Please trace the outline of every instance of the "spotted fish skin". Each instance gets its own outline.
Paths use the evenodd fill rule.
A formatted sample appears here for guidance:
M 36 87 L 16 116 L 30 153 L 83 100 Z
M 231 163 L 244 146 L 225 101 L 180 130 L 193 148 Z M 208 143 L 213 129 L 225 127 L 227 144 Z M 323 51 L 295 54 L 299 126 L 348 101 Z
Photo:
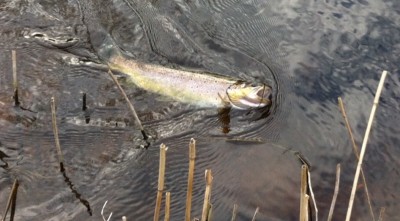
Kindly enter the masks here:
M 206 72 L 169 68 L 159 65 L 145 63 L 131 58 L 123 54 L 115 44 L 109 38 L 98 51 L 99 55 L 108 65 L 113 70 L 126 74 L 135 85 L 145 90 L 165 96 L 177 101 L 190 104 L 201 107 L 210 107 L 219 108 L 232 107 L 238 109 L 248 109 L 264 107 L 271 104 L 271 95 L 272 91 L 270 87 L 264 84 L 257 84 L 245 82 L 239 79 L 212 73 Z

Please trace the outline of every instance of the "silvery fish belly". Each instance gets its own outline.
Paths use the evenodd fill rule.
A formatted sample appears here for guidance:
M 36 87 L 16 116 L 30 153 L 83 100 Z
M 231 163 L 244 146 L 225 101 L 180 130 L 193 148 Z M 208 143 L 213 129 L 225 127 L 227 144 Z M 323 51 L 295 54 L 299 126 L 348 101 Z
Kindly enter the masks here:
M 128 58 L 120 54 L 109 56 L 108 64 L 112 70 L 118 71 L 123 73 L 129 75 L 134 84 L 143 89 L 162 95 L 167 96 L 178 101 L 204 107 L 216 107 L 218 108 L 231 107 L 239 109 L 248 109 L 265 107 L 271 104 L 271 95 L 272 91 L 270 87 L 264 84 L 253 84 L 242 81 L 238 79 L 230 78 L 225 76 L 203 72 L 197 72 L 173 69 L 157 65 L 147 64 Z

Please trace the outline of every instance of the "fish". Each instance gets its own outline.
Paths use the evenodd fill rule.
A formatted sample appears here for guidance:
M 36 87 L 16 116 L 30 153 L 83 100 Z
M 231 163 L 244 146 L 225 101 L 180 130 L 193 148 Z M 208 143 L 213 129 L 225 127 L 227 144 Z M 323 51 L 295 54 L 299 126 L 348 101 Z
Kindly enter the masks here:
M 102 48 L 99 53 L 105 60 L 111 70 L 119 72 L 128 75 L 130 80 L 138 87 L 151 92 L 168 97 L 180 102 L 202 107 L 229 108 L 244 110 L 267 107 L 271 105 L 272 91 L 271 87 L 263 83 L 248 82 L 240 79 L 204 71 L 181 69 L 171 68 L 159 65 L 143 62 L 129 57 L 113 44 L 108 44 L 108 46 Z

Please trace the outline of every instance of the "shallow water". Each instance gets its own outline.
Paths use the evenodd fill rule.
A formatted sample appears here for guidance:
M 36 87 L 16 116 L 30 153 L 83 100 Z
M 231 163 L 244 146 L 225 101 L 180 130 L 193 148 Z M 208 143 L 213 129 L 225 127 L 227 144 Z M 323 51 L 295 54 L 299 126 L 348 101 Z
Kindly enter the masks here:
M 193 206 L 193 216 L 200 217 L 204 187 L 204 169 L 211 168 L 214 176 L 212 200 L 214 220 L 229 220 L 234 203 L 239 205 L 238 220 L 250 220 L 256 207 L 261 207 L 256 220 L 297 220 L 299 212 L 300 163 L 291 151 L 285 151 L 282 147 L 301 152 L 312 165 L 311 177 L 321 219 L 326 220 L 334 188 L 336 163 L 342 166 L 340 191 L 334 214 L 335 221 L 344 219 L 355 171 L 356 161 L 337 104 L 337 97 L 342 96 L 356 138 L 360 147 L 381 70 L 389 70 L 364 160 L 364 169 L 376 218 L 381 207 L 386 207 L 385 221 L 400 219 L 399 139 L 400 81 L 398 65 L 400 50 L 400 4 L 396 1 L 287 1 L 144 1 L 120 0 L 89 3 L 85 1 L 15 1 L 0 3 L 0 109 L 0 207 L 2 212 L 15 177 L 20 181 L 15 220 L 101 220 L 100 210 L 107 199 L 106 215 L 113 211 L 113 221 L 124 215 L 130 220 L 150 220 L 153 215 L 157 186 L 159 146 L 162 142 L 168 145 L 165 189 L 171 192 L 171 220 L 183 219 L 185 206 L 189 139 L 197 138 L 197 152 Z M 137 88 L 120 76 L 124 88 L 134 104 L 146 130 L 154 139 L 147 150 L 137 149 L 143 143 L 124 100 L 102 65 L 97 64 L 95 39 L 89 39 L 88 26 L 95 22 L 116 41 L 119 46 L 133 57 L 144 61 L 169 66 L 174 64 L 272 84 L 276 93 L 273 106 L 268 114 L 261 110 L 231 112 L 230 133 L 223 134 L 217 109 L 202 109 L 173 101 Z M 59 171 L 51 123 L 50 96 L 55 96 L 61 146 L 64 154 L 66 173 L 79 197 L 70 188 Z M 363 185 L 359 185 L 351 220 L 371 220 Z M 11 50 L 16 50 L 20 102 L 22 109 L 13 105 Z M 266 142 L 228 142 L 227 138 L 261 139 Z M 82 112 L 82 95 L 87 95 L 87 110 Z M 92 216 L 78 198 L 89 201 Z

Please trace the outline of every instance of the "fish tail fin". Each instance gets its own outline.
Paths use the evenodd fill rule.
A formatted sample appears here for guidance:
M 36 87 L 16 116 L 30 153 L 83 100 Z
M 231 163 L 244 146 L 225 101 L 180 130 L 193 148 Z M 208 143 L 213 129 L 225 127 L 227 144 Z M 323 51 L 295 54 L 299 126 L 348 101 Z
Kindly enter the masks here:
M 96 52 L 97 50 L 97 54 L 101 60 L 108 62 L 110 59 L 111 58 L 115 56 L 122 56 L 122 52 L 121 50 L 115 42 L 113 38 L 107 33 L 104 38 L 101 44 L 97 47 Z
M 114 56 L 122 55 L 122 51 L 117 45 L 114 40 L 104 27 L 101 22 L 101 18 L 96 10 L 104 7 L 99 7 L 98 2 L 87 0 L 89 1 L 82 1 L 81 5 L 83 10 L 83 21 L 87 29 L 89 37 L 90 44 L 96 52 L 100 60 L 107 61 Z

